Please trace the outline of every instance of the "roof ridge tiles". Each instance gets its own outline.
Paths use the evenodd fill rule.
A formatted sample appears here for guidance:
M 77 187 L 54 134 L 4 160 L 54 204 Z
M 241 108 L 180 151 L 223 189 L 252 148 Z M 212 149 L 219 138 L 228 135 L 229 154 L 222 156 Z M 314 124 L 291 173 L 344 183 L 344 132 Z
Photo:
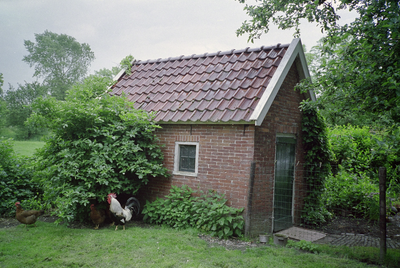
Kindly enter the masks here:
M 187 55 L 187 56 L 183 55 L 174 57 L 163 58 L 143 60 L 135 60 L 132 64 L 134 65 L 154 63 L 158 63 L 172 61 L 176 61 L 194 59 L 210 57 L 221 56 L 225 55 L 238 54 L 252 52 L 258 52 L 262 50 L 267 50 L 280 49 L 288 47 L 291 44 L 282 44 L 278 43 L 277 45 L 266 46 L 256 47 L 253 48 L 247 47 L 243 49 L 233 49 L 225 51 L 222 51 L 207 53 Z

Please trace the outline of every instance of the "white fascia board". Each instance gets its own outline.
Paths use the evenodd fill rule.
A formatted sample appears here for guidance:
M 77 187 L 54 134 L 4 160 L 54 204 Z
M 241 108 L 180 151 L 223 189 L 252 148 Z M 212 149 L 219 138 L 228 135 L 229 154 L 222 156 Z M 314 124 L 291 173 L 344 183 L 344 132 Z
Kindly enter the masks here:
M 114 85 L 116 80 L 117 82 L 125 73 L 127 69 L 125 68 L 123 68 L 123 70 L 122 68 L 118 74 L 114 76 L 113 80 L 114 84 L 113 82 Z M 131 66 L 135 63 L 135 59 L 134 58 L 131 62 Z M 107 88 L 110 89 L 111 89 L 112 85 Z
M 249 120 L 254 120 L 256 126 L 260 126 L 268 112 L 281 86 L 297 56 L 299 57 L 301 64 L 301 75 L 304 74 L 304 78 L 308 78 L 310 77 L 305 57 L 300 38 L 296 38 L 290 44 L 287 51 L 284 56 L 276 71 L 274 75 L 270 81 L 258 104 L 252 114 Z M 310 91 L 310 96 L 313 101 L 317 100 L 316 99 L 314 92 Z
M 118 74 L 114 76 L 113 81 L 117 81 L 122 77 L 126 70 L 126 68 L 123 68 L 123 70 L 122 68 Z
M 111 90 L 112 86 L 117 83 L 115 82 L 118 81 L 124 74 L 126 69 L 122 69 L 118 74 L 114 76 L 113 81 L 109 87 L 108 85 L 107 92 L 110 90 Z

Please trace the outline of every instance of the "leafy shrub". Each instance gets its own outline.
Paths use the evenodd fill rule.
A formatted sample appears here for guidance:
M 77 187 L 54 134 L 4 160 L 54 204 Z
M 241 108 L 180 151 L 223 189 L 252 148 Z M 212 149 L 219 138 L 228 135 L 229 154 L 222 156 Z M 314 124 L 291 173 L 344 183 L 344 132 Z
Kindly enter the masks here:
M 133 104 L 123 97 L 108 95 L 107 88 L 108 78 L 90 76 L 81 84 L 76 85 L 69 91 L 65 101 L 59 101 L 50 97 L 36 99 L 33 105 L 34 112 L 29 120 L 29 124 L 42 125 L 51 130 L 52 135 L 47 137 L 45 146 L 38 150 L 38 158 L 35 176 L 37 180 L 44 188 L 44 197 L 47 202 L 53 202 L 57 209 L 55 213 L 62 220 L 70 221 L 77 220 L 83 221 L 88 220 L 87 215 L 91 199 L 95 199 L 99 202 L 105 201 L 108 193 L 113 192 L 120 194 L 124 193 L 132 195 L 136 193 L 142 185 L 148 183 L 148 176 L 168 176 L 167 169 L 162 165 L 163 156 L 153 131 L 160 127 L 153 122 L 153 116 L 144 111 L 134 109 Z
M 38 199 L 41 193 L 41 191 L 38 184 L 32 181 L 33 175 L 33 171 L 31 167 L 31 158 L 19 156 L 13 151 L 13 147 L 12 140 L 0 138 L 0 211 L 0 215 L 12 216 L 15 212 L 15 202 L 20 201 L 25 209 L 36 209 L 40 208 Z
M 326 189 L 322 197 L 323 202 L 329 210 L 334 212 L 337 211 L 347 210 L 370 219 L 379 219 L 379 186 L 371 181 L 369 177 L 364 173 L 350 173 L 340 166 L 338 173 L 335 175 L 331 175 L 326 179 L 325 184 Z
M 396 170 L 400 165 L 400 129 L 395 129 L 385 132 L 384 131 L 376 132 L 367 127 L 356 127 L 349 125 L 347 126 L 338 126 L 329 130 L 328 132 L 328 136 L 331 143 L 331 148 L 334 154 L 334 160 L 335 164 L 340 165 L 350 172 L 363 172 L 368 171 L 370 177 L 376 177 L 379 167 L 383 166 L 387 168 L 388 178 L 397 178 L 398 171 Z
M 347 170 L 353 172 L 362 172 L 369 169 L 373 155 L 372 154 L 373 149 L 376 145 L 376 140 L 379 136 L 371 134 L 368 127 L 357 127 L 349 125 L 347 126 L 337 126 L 328 131 L 328 135 L 334 156 L 333 162 L 337 165 L 340 165 Z
M 367 127 L 356 127 L 348 125 L 349 126 L 338 126 L 329 130 L 328 135 L 334 155 L 334 163 L 350 173 L 354 173 L 357 177 L 361 172 L 364 176 L 368 176 L 373 183 L 378 184 L 379 180 L 378 172 L 380 167 L 385 167 L 387 171 L 387 180 L 388 194 L 393 197 L 400 192 L 400 128 L 387 131 L 376 132 Z M 334 173 L 339 172 L 336 169 Z
M 387 171 L 387 190 L 389 196 L 394 197 L 400 193 L 400 127 L 385 132 L 381 140 L 377 140 L 377 146 L 373 148 L 373 157 L 371 165 L 377 170 L 379 170 L 379 167 L 385 167 Z M 375 175 L 376 180 L 380 177 L 376 175 L 378 171 L 373 175 Z
M 211 190 L 206 194 L 199 196 L 195 196 L 196 192 L 186 186 L 178 187 L 172 186 L 170 193 L 165 199 L 158 198 L 153 202 L 146 203 L 142 212 L 144 216 L 143 220 L 149 223 L 167 225 L 174 228 L 183 229 L 192 227 L 209 233 L 213 236 L 217 236 L 220 238 L 226 238 L 234 236 L 243 237 L 244 219 L 240 214 L 243 212 L 243 208 L 239 209 L 233 208 L 226 205 L 226 200 L 223 195 Z

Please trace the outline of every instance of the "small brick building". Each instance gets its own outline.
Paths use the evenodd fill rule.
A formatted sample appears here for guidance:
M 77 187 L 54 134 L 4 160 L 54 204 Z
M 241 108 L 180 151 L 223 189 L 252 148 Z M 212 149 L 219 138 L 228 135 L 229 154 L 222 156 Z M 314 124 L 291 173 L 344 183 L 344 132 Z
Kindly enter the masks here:
M 139 198 L 150 200 L 167 195 L 171 186 L 187 185 L 193 189 L 207 191 L 211 189 L 224 194 L 228 200 L 228 205 L 239 208 L 245 207 L 246 235 L 278 231 L 294 224 L 302 206 L 302 172 L 295 167 L 303 163 L 303 154 L 301 124 L 302 114 L 298 107 L 301 101 L 305 99 L 316 100 L 313 92 L 303 94 L 293 89 L 301 79 L 310 77 L 300 39 L 294 39 L 291 44 L 221 52 L 145 61 L 134 61 L 130 76 L 122 72 L 117 77 L 118 82 L 112 87 L 112 95 L 126 95 L 136 108 L 156 113 L 155 120 L 163 127 L 155 133 L 163 144 L 164 164 L 171 172 L 171 178 L 151 178 L 149 183 L 140 190 Z

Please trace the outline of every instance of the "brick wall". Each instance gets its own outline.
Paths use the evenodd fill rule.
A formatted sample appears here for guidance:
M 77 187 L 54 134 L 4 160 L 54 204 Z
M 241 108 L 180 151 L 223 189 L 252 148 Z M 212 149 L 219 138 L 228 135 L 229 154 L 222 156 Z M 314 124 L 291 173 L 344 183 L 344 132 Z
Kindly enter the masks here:
M 147 186 L 143 187 L 138 194 L 142 200 L 147 199 L 151 201 L 158 197 L 163 197 L 169 193 L 169 189 L 171 184 L 176 186 L 187 185 L 193 189 L 207 191 L 211 189 L 219 192 L 225 194 L 228 201 L 228 205 L 239 208 L 245 208 L 247 204 L 248 187 L 250 168 L 250 164 L 253 159 L 254 151 L 253 145 L 254 141 L 254 126 L 246 125 L 162 125 L 162 129 L 157 130 L 156 134 L 160 140 L 160 144 L 166 145 L 163 149 L 164 157 L 164 165 L 170 170 L 171 175 L 174 168 L 174 162 L 175 142 L 182 141 L 190 141 L 199 142 L 199 162 L 198 174 L 196 177 L 179 175 L 172 175 L 169 179 L 161 178 L 151 178 Z

